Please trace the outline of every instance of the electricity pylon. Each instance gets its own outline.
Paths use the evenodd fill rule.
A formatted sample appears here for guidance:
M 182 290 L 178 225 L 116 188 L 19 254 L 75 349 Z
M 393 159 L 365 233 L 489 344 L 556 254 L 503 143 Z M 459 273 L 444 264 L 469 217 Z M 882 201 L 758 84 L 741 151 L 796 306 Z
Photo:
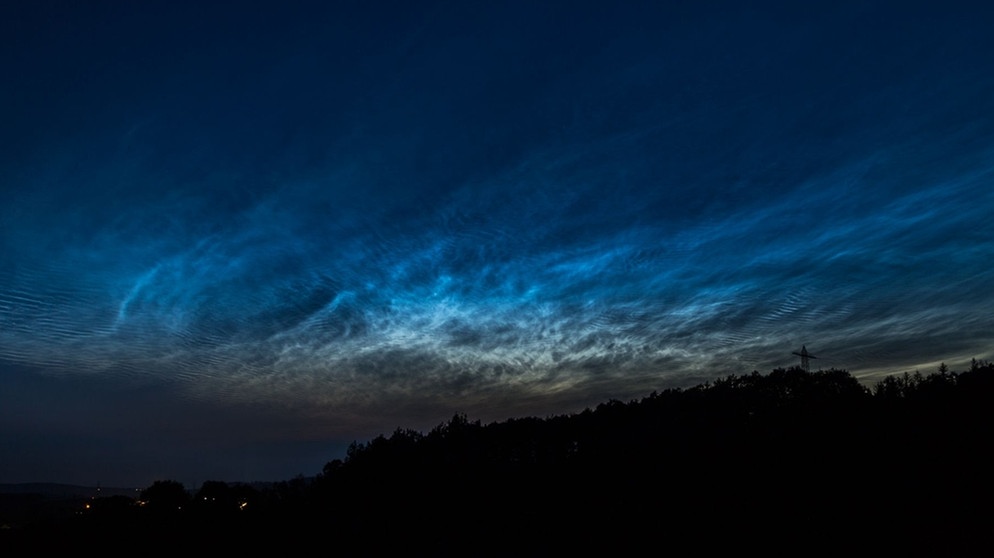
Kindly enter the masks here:
M 809 371 L 809 359 L 818 359 L 815 355 L 808 353 L 806 346 L 802 346 L 801 352 L 792 352 L 792 354 L 801 357 L 801 366 L 805 371 Z

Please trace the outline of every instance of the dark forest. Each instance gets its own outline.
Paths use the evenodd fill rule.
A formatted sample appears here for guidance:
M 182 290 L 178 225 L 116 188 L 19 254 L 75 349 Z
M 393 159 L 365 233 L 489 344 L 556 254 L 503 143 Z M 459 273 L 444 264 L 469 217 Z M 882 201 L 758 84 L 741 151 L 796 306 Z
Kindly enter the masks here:
M 797 368 L 727 377 L 686 389 L 668 389 L 631 401 L 610 400 L 572 415 L 521 418 L 485 424 L 458 414 L 427 432 L 404 429 L 351 445 L 345 457 L 328 462 L 316 476 L 252 485 L 211 481 L 194 490 L 172 480 L 159 480 L 134 497 L 119 495 L 89 499 L 49 514 L 22 515 L 9 499 L 0 516 L 0 542 L 30 550 L 72 550 L 95 544 L 109 553 L 137 548 L 190 550 L 205 545 L 219 551 L 282 549 L 292 555 L 318 548 L 330 555 L 397 553 L 409 555 L 547 555 L 592 551 L 631 554 L 754 548 L 795 553 L 834 549 L 910 550 L 930 555 L 983 554 L 989 550 L 993 461 L 987 448 L 994 437 L 994 364 L 975 360 L 967 371 L 892 375 L 868 387 L 844 370 L 807 371 Z

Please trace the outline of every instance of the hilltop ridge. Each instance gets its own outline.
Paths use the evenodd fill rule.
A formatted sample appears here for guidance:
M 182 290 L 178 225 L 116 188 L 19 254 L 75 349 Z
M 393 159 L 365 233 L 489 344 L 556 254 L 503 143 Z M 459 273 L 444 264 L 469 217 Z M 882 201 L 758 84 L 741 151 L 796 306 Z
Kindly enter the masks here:
M 627 402 L 611 400 L 579 413 L 542 418 L 529 417 L 485 424 L 458 414 L 426 433 L 403 428 L 351 446 L 344 459 L 330 460 L 316 477 L 291 479 L 263 488 L 210 481 L 192 495 L 179 483 L 164 479 L 141 491 L 141 507 L 124 497 L 107 498 L 59 527 L 90 535 L 123 526 L 149 538 L 176 532 L 177 542 L 207 539 L 249 545 L 261 540 L 321 540 L 347 551 L 379 552 L 415 549 L 435 555 L 540 555 L 563 550 L 638 548 L 663 541 L 694 541 L 702 548 L 715 548 L 728 542 L 775 547 L 804 543 L 832 546 L 873 543 L 891 550 L 905 546 L 934 551 L 973 550 L 985 543 L 986 509 L 994 490 L 990 473 L 994 466 L 984 441 L 994 439 L 994 365 L 975 361 L 968 372 L 894 375 L 868 389 L 844 370 L 807 371 L 797 368 L 723 378 L 687 389 L 670 389 Z

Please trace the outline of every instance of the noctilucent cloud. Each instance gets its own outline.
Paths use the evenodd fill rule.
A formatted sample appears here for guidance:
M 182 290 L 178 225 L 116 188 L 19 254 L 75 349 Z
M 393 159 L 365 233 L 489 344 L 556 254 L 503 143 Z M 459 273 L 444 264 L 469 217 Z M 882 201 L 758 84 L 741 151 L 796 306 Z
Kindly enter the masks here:
M 869 383 L 887 373 L 963 368 L 994 353 L 994 14 L 983 3 L 933 2 L 370 2 L 6 2 L 0 15 L 0 481 L 146 486 L 163 478 L 184 482 L 278 480 L 317 473 L 349 443 L 401 428 L 429 429 L 457 413 L 487 421 L 575 412 L 612 398 L 625 400 L 722 376 L 796 365 L 802 345 L 819 358 L 811 366 L 843 368 Z

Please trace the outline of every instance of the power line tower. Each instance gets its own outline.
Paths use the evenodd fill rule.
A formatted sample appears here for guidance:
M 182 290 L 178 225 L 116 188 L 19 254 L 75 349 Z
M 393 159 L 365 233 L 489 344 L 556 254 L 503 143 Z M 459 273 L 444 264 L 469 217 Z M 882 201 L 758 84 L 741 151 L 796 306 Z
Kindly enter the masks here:
M 815 355 L 808 353 L 806 346 L 802 346 L 801 352 L 792 352 L 792 354 L 801 357 L 801 366 L 805 371 L 809 371 L 809 359 L 818 359 Z

